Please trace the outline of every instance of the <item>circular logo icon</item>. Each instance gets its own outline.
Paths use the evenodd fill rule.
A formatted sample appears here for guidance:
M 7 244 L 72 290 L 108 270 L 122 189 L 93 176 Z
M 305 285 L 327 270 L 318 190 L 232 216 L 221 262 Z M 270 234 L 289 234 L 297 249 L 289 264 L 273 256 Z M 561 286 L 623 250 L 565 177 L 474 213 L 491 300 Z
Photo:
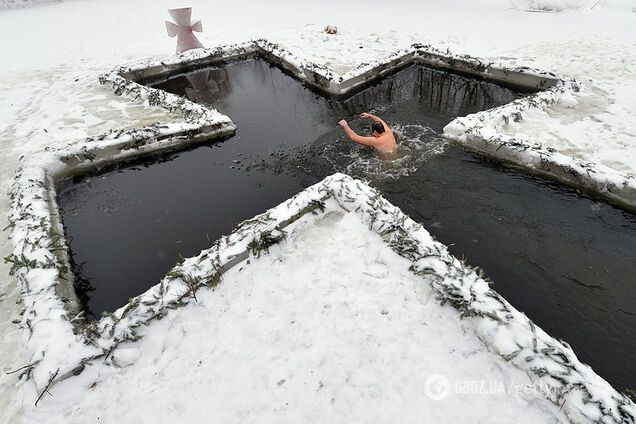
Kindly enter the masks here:
M 428 377 L 425 383 L 425 394 L 431 399 L 437 401 L 445 399 L 449 395 L 451 387 L 450 381 L 443 375 L 436 374 Z

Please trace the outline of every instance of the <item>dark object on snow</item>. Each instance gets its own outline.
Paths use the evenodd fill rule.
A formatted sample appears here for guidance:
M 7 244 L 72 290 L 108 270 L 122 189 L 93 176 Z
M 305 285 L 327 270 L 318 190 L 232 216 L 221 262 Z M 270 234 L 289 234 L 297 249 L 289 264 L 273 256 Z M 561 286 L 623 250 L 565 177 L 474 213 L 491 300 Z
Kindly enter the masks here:
M 328 25 L 324 28 L 324 32 L 328 34 L 337 34 L 337 28 L 336 26 Z

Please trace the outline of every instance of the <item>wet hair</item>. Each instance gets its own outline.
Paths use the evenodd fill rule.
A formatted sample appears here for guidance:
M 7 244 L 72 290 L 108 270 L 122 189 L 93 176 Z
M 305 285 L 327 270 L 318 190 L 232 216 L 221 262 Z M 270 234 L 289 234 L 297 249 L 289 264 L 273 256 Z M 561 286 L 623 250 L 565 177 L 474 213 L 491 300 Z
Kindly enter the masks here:
M 372 132 L 376 132 L 379 134 L 385 133 L 384 132 L 385 130 L 383 124 L 379 122 L 373 122 L 371 129 Z

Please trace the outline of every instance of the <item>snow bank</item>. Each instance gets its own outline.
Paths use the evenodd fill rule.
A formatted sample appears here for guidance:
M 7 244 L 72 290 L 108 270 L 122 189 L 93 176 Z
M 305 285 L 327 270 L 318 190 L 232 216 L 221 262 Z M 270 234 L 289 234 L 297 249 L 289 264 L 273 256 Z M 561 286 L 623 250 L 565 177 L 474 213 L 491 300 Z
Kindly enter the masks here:
M 477 337 L 494 353 L 527 374 L 538 390 L 574 421 L 618 422 L 635 417 L 636 407 L 623 395 L 618 393 L 588 367 L 579 362 L 569 346 L 550 337 L 493 291 L 479 273 L 451 256 L 444 245 L 435 241 L 421 225 L 417 224 L 363 183 L 342 174 L 335 174 L 269 211 L 243 223 L 230 236 L 221 238 L 209 249 L 175 267 L 161 282 L 113 313 L 85 326 L 73 327 L 72 319 L 65 312 L 63 301 L 55 292 L 56 276 L 55 258 L 48 256 L 45 248 L 37 245 L 21 246 L 24 254 L 17 258 L 25 263 L 16 264 L 16 271 L 23 284 L 25 307 L 23 323 L 32 333 L 29 344 L 34 353 L 30 368 L 23 374 L 33 378 L 38 397 L 53 389 L 56 384 L 82 372 L 98 358 L 105 357 L 107 363 L 111 363 L 113 354 L 121 343 L 138 341 L 142 335 L 141 326 L 171 315 L 174 310 L 198 301 L 199 293 L 216 288 L 230 269 L 268 252 L 269 248 L 285 239 L 289 226 L 308 213 L 350 212 L 357 214 L 362 222 L 383 239 L 387 246 L 410 263 L 408 269 L 435 292 L 435 299 L 441 306 L 452 307 L 473 327 Z M 131 366 L 138 358 L 136 352 L 127 350 L 116 355 L 113 364 L 119 367 Z M 13 231 L 18 235 L 27 229 L 18 221 Z M 312 267 L 305 272 L 317 272 Z
M 557 87 L 494 109 L 455 119 L 444 128 L 444 135 L 483 155 L 518 165 L 542 175 L 553 178 L 579 189 L 590 192 L 605 199 L 610 202 L 631 211 L 636 211 L 636 178 L 632 175 L 620 172 L 598 163 L 577 159 L 560 153 L 555 149 L 540 142 L 533 142 L 522 135 L 510 135 L 510 128 L 523 121 L 527 113 L 534 113 L 533 109 L 546 110 L 558 102 L 563 102 L 579 89 L 576 81 L 560 82 Z
M 27 413 L 28 422 L 208 422 L 388 422 L 418 423 L 425 422 L 564 422 L 567 418 L 557 405 L 550 403 L 525 373 L 486 349 L 469 320 L 460 320 L 458 312 L 434 301 L 435 293 L 425 280 L 409 271 L 410 262 L 397 255 L 353 212 L 345 212 L 332 200 L 327 200 L 325 214 L 307 214 L 285 229 L 286 238 L 265 253 L 227 271 L 218 287 L 196 291 L 196 300 L 139 329 L 140 341 L 121 344 L 105 362 L 91 363 L 81 375 L 52 387 L 53 398 L 45 398 Z

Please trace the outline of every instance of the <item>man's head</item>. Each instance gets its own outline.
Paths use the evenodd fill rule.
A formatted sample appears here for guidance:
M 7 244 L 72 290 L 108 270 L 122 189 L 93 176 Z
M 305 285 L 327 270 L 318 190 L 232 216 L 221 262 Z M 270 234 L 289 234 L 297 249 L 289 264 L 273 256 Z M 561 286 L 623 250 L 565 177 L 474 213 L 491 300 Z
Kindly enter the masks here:
M 373 122 L 372 126 L 371 127 L 372 136 L 377 138 L 381 136 L 384 132 L 385 130 L 383 125 L 379 122 Z

